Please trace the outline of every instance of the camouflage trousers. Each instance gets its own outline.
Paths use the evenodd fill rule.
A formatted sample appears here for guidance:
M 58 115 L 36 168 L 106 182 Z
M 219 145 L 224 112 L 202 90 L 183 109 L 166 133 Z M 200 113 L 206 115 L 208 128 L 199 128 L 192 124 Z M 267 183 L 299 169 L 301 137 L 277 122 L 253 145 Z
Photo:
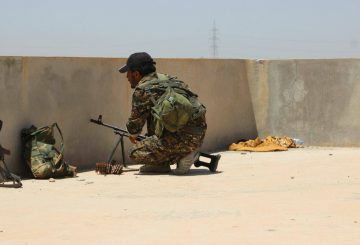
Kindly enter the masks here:
M 133 145 L 129 152 L 129 157 L 137 164 L 162 165 L 169 164 L 169 165 L 178 163 L 180 159 L 187 155 L 191 152 L 199 148 L 203 141 L 205 134 L 205 129 L 203 133 L 195 135 L 164 132 L 163 136 L 159 138 L 155 135 L 149 137 Z

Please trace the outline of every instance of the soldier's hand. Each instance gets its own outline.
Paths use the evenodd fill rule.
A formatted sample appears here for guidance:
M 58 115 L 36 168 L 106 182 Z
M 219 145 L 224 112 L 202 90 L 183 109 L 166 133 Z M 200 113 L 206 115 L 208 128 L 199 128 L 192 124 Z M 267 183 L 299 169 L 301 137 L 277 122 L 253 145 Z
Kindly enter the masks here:
M 130 135 L 129 138 L 131 142 L 131 143 L 136 144 L 137 142 L 137 140 L 138 134 L 134 134 L 136 135 Z

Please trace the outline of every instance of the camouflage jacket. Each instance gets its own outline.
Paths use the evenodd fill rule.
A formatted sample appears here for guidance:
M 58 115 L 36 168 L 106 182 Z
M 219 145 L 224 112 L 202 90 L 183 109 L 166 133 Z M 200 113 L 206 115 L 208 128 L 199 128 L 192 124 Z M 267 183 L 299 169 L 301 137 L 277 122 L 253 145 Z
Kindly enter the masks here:
M 126 126 L 128 131 L 132 134 L 140 134 L 145 123 L 147 123 L 147 135 L 150 136 L 155 134 L 155 126 L 154 119 L 151 113 L 151 109 L 154 105 L 151 98 L 153 98 L 156 102 L 163 93 L 163 91 L 156 89 L 156 86 L 148 82 L 161 79 L 164 80 L 172 78 L 171 76 L 159 73 L 154 72 L 147 75 L 143 77 L 134 90 L 132 98 L 132 107 L 131 114 Z M 186 127 L 183 129 L 183 133 L 203 133 L 206 129 L 206 125 L 205 114 L 203 116 L 194 120 L 190 120 Z M 180 81 L 179 82 L 179 88 L 183 88 L 191 91 L 188 86 L 188 85 Z

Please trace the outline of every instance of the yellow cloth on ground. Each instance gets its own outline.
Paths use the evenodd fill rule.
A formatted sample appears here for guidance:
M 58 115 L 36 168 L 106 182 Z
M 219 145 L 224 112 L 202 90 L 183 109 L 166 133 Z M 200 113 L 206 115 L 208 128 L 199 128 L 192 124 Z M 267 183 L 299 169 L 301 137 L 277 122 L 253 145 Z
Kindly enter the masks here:
M 287 151 L 289 147 L 290 148 L 295 148 L 297 147 L 293 140 L 290 138 L 286 136 L 282 137 L 273 136 L 269 136 L 262 140 L 259 138 L 254 139 L 256 140 L 249 140 L 245 142 L 234 143 L 229 146 L 229 150 L 234 151 L 246 151 L 259 152 L 280 151 Z

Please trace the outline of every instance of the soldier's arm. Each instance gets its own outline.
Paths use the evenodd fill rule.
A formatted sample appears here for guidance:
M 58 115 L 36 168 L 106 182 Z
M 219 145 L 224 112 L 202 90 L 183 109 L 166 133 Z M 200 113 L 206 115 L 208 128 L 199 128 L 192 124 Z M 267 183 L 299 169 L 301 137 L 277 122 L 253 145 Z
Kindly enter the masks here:
M 143 89 L 136 88 L 133 94 L 132 101 L 132 105 L 131 114 L 126 125 L 129 133 L 134 135 L 139 134 L 140 134 L 145 123 L 151 111 L 151 102 L 149 97 L 145 92 Z

